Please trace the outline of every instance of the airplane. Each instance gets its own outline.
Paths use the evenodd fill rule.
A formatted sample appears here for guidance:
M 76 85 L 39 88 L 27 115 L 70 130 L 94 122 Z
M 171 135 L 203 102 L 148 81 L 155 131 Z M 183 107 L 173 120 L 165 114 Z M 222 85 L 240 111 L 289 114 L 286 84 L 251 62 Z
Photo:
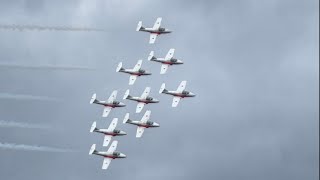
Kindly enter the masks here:
M 133 85 L 138 76 L 147 75 L 151 75 L 152 73 L 142 69 L 141 70 L 142 60 L 138 60 L 137 64 L 135 65 L 133 69 L 126 69 L 122 67 L 122 62 L 119 63 L 117 67 L 116 72 L 121 72 L 125 73 L 130 74 L 129 85 Z
M 106 129 L 98 129 L 96 126 L 96 122 L 93 122 L 92 126 L 91 126 L 90 130 L 91 134 L 93 132 L 101 133 L 105 135 L 103 143 L 103 146 L 108 146 L 109 142 L 110 142 L 112 137 L 115 136 L 121 136 L 126 135 L 126 132 L 119 130 L 115 129 L 115 126 L 116 128 L 118 122 L 118 118 L 113 118 L 113 119 L 108 128 Z
M 117 91 L 115 91 L 117 90 L 113 91 L 111 95 L 108 99 L 107 101 L 101 101 L 97 100 L 96 96 L 98 96 L 94 93 L 92 96 L 91 101 L 90 99 L 90 104 L 97 104 L 105 106 L 103 112 L 102 117 L 107 117 L 109 114 L 112 108 L 120 107 L 124 107 L 127 106 L 123 103 L 118 101 L 115 101 L 117 95 Z
M 97 151 L 96 148 L 96 144 L 93 144 L 90 149 L 89 154 L 90 155 L 95 154 L 93 155 L 98 155 L 104 157 L 102 168 L 103 169 L 107 169 L 109 166 L 112 160 L 113 159 L 122 158 L 126 158 L 126 155 L 122 153 L 118 152 L 115 151 L 117 147 L 118 141 L 113 141 L 111 144 L 111 145 L 107 151 L 108 152 Z
M 160 89 L 159 91 L 160 95 L 161 93 L 171 95 L 175 96 L 173 98 L 172 107 L 177 107 L 178 104 L 181 98 L 189 97 L 193 97 L 197 96 L 193 93 L 188 91 L 185 91 L 187 81 L 182 81 L 176 91 L 169 91 L 166 89 L 165 88 L 165 83 L 162 84 Z
M 150 37 L 149 42 L 150 44 L 154 44 L 155 41 L 157 36 L 159 36 L 161 34 L 167 34 L 173 32 L 168 29 L 160 27 L 161 25 L 162 18 L 160 17 L 158 17 L 153 27 L 151 28 L 146 28 L 142 26 L 142 21 L 139 21 L 137 26 L 136 31 L 141 31 L 148 32 L 150 33 Z
M 134 121 L 129 119 L 129 113 L 126 113 L 125 117 L 123 121 L 123 123 L 126 123 L 138 126 L 136 136 L 138 138 L 140 138 L 143 134 L 145 128 L 152 128 L 161 126 L 159 124 L 155 122 L 149 121 L 151 113 L 151 112 L 149 109 L 144 115 L 141 120 L 142 121 Z
M 171 48 L 173 49 L 170 49 L 165 57 L 166 58 L 156 58 L 154 55 L 154 51 L 151 51 L 148 57 L 149 62 L 150 61 L 154 61 L 157 62 L 162 63 L 160 74 L 165 74 L 167 70 L 170 65 L 178 65 L 183 64 L 183 61 L 178 59 L 174 58 L 173 57 L 175 50 L 175 49 Z
M 159 100 L 156 99 L 149 96 L 150 91 L 151 89 L 150 87 L 146 87 L 143 93 L 142 93 L 141 97 L 134 97 L 129 94 L 129 90 L 130 89 L 126 90 L 124 97 L 122 98 L 125 99 L 136 101 L 138 102 L 136 109 L 136 113 L 140 113 L 143 108 L 145 104 L 154 103 L 159 103 Z

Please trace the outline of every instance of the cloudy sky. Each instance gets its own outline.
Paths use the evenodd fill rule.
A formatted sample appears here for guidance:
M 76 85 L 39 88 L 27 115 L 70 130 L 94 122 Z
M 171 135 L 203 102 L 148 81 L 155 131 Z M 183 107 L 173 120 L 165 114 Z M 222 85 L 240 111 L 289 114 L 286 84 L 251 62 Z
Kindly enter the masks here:
M 45 180 L 64 179 L 158 179 L 212 179 L 229 180 L 233 179 L 258 180 L 281 179 L 285 180 L 318 179 L 319 142 L 319 68 L 319 2 L 315 0 L 264 0 L 166 1 L 126 0 L 0 0 L 0 25 L 31 25 L 104 28 L 107 32 L 37 31 L 17 31 L 0 29 L 0 117 L 0 121 L 41 125 L 49 128 L 0 127 L 0 143 L 7 143 L 59 149 L 59 151 L 29 151 L 0 148 L 0 179 L 16 180 L 21 179 Z M 99 134 L 90 134 L 89 129 L 93 121 L 97 121 L 99 127 L 103 128 L 108 126 L 112 118 L 117 117 L 122 120 L 126 112 L 130 112 L 132 119 L 139 120 L 147 108 L 152 111 L 151 120 L 161 124 L 160 128 L 146 130 L 142 139 L 135 139 L 136 127 L 119 123 L 118 129 L 128 132 L 127 136 L 114 138 L 119 140 L 118 150 L 126 154 L 128 158 L 113 161 L 107 171 L 101 170 L 102 157 L 88 155 L 89 147 L 96 142 L 98 150 L 106 150 L 102 145 L 103 136 Z M 127 107 L 112 111 L 108 118 L 101 118 L 102 107 L 88 104 L 92 93 L 96 92 L 99 99 L 107 99 L 112 91 L 118 89 L 120 99 L 128 87 L 133 95 L 140 95 L 146 86 L 151 86 L 151 96 L 160 99 L 160 104 L 147 105 L 142 113 L 134 114 L 136 103 L 125 101 Z M 188 80 L 187 89 L 196 93 L 198 97 L 182 100 L 177 108 L 171 108 L 172 97 L 158 94 L 161 83 L 165 82 L 168 89 L 175 89 L 182 80 Z M 160 64 L 145 61 L 150 51 L 154 50 L 156 56 L 163 57 L 171 47 L 176 49 L 175 56 L 186 63 L 181 66 L 171 67 L 166 75 L 159 75 Z M 118 62 L 122 61 L 125 67 L 132 68 L 138 59 L 144 59 L 143 68 L 153 72 L 152 76 L 139 78 L 133 87 L 129 87 L 127 75 L 114 72 Z M 135 30 L 138 21 L 142 20 L 145 26 L 152 26 L 156 18 L 163 17 L 162 26 L 173 30 L 173 34 L 160 36 L 154 45 L 148 45 L 149 35 Z M 28 68 L 28 66 L 61 66 L 70 68 Z M 18 68 L 1 65 L 10 63 L 25 66 Z

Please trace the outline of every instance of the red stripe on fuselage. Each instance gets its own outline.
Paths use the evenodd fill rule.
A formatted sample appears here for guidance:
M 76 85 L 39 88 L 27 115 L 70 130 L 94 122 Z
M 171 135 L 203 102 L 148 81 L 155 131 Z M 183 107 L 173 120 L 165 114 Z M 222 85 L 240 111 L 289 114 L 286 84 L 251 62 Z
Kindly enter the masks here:
M 148 128 L 152 126 L 144 125 L 138 125 L 139 127 L 143 127 Z
M 132 75 L 141 76 L 143 74 L 141 73 L 129 73 Z

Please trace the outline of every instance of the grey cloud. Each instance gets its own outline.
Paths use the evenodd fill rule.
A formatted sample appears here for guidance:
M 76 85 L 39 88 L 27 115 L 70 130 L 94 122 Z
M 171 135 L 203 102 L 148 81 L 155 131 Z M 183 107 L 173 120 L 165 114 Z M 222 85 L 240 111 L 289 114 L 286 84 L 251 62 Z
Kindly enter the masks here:
M 319 104 L 318 37 L 318 2 L 314 0 L 306 1 L 270 1 L 266 2 L 249 0 L 243 1 L 148 1 L 78 1 L 42 1 L 40 5 L 25 7 L 19 0 L 15 3 L 7 1 L 0 3 L 0 24 L 30 24 L 98 27 L 111 30 L 105 33 L 67 32 L 28 32 L 0 31 L 1 47 L 0 59 L 11 63 L 27 65 L 51 64 L 60 65 L 70 64 L 79 66 L 98 67 L 104 71 L 26 71 L 19 69 L 1 69 L 0 74 L 1 92 L 12 92 L 24 94 L 43 95 L 67 100 L 63 103 L 1 100 L 0 109 L 1 119 L 33 119 L 38 122 L 42 120 L 53 125 L 55 131 L 45 132 L 31 132 L 24 129 L 5 129 L 1 132 L 2 142 L 12 142 L 20 144 L 41 144 L 52 147 L 71 147 L 80 151 L 80 153 L 41 154 L 29 152 L 27 157 L 19 151 L 10 152 L 2 150 L 1 172 L 4 179 L 94 179 L 110 178 L 125 179 L 281 179 L 318 179 L 318 134 Z M 152 96 L 160 100 L 160 104 L 146 105 L 145 110 L 152 110 L 151 120 L 161 123 L 161 127 L 156 129 L 147 129 L 142 139 L 135 139 L 135 127 L 119 124 L 118 128 L 128 132 L 127 136 L 115 138 L 119 141 L 118 150 L 128 155 L 126 159 L 114 160 L 107 171 L 101 171 L 102 157 L 88 156 L 90 145 L 96 142 L 98 150 L 105 150 L 101 145 L 103 137 L 96 134 L 89 134 L 89 128 L 93 121 L 97 121 L 99 127 L 106 127 L 114 117 L 123 118 L 126 112 L 130 112 L 133 119 L 140 119 L 142 115 L 133 113 L 137 104 L 125 101 L 128 107 L 112 111 L 109 118 L 101 118 L 102 107 L 90 105 L 88 102 L 93 92 L 106 99 L 114 89 L 118 89 L 120 98 L 128 87 L 134 94 L 141 93 L 146 86 L 150 86 Z M 159 76 L 159 64 L 145 61 L 151 49 L 160 55 L 165 54 L 171 47 L 176 49 L 175 55 L 186 63 L 178 67 L 170 67 L 167 75 Z M 182 79 L 188 81 L 187 89 L 197 94 L 197 98 L 183 99 L 177 108 L 170 108 L 172 98 L 158 93 L 161 83 L 165 82 L 168 89 L 175 89 Z M 134 31 L 139 19 L 147 26 L 152 26 L 157 16 L 162 16 L 164 26 L 173 30 L 173 34 L 160 36 L 154 45 L 148 45 L 148 34 Z M 133 66 L 140 57 L 144 60 L 142 67 L 153 72 L 152 76 L 139 78 L 133 87 L 128 86 L 128 76 L 114 72 L 118 62 L 123 61 L 126 66 Z M 32 172 L 37 169 L 37 176 Z M 32 161 L 32 167 L 28 162 Z

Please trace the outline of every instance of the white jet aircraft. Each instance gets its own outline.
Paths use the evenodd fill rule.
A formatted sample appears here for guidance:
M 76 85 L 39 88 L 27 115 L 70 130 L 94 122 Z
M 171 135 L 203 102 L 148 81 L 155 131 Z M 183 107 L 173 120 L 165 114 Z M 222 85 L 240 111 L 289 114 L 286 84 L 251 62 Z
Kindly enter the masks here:
M 151 72 L 147 72 L 146 70 L 141 69 L 142 61 L 143 60 L 138 60 L 137 64 L 135 65 L 133 69 L 126 69 L 122 67 L 122 62 L 119 63 L 117 67 L 116 72 L 121 72 L 125 73 L 130 74 L 129 85 L 133 85 L 138 76 L 149 75 L 153 74 Z
M 136 109 L 136 113 L 140 113 L 142 110 L 145 104 L 154 103 L 159 103 L 159 100 L 156 99 L 149 96 L 150 91 L 151 89 L 150 87 L 146 87 L 144 91 L 141 96 L 142 97 L 134 97 L 129 94 L 129 88 L 128 91 L 127 89 L 123 98 L 124 99 L 132 100 L 138 102 Z
M 142 21 L 139 21 L 137 26 L 136 31 L 140 31 L 149 32 L 150 34 L 150 38 L 149 43 L 152 44 L 155 42 L 157 36 L 161 34 L 167 34 L 173 32 L 168 29 L 160 27 L 161 25 L 162 18 L 160 17 L 158 17 L 153 27 L 151 28 L 146 28 L 142 26 Z
M 95 150 L 96 148 L 96 144 L 93 144 L 90 149 L 89 154 L 90 155 L 94 154 L 97 155 L 104 157 L 102 168 L 103 169 L 107 169 L 110 164 L 112 160 L 112 159 L 121 158 L 126 158 L 126 155 L 122 153 L 118 152 L 115 151 L 117 147 L 118 141 L 113 141 L 111 145 L 107 151 L 108 152 L 104 152 Z
M 113 91 L 111 95 L 108 99 L 107 101 L 100 101 L 96 99 L 96 94 L 93 94 L 91 100 L 90 99 L 90 104 L 97 104 L 105 106 L 103 112 L 102 117 L 107 117 L 109 114 L 112 108 L 118 107 L 122 107 L 127 106 L 123 103 L 115 100 L 117 95 L 117 91 L 115 91 L 117 90 Z
M 108 146 L 108 145 L 110 142 L 112 137 L 115 136 L 121 136 L 126 135 L 126 132 L 119 130 L 115 129 L 117 125 L 118 121 L 118 118 L 114 118 L 107 129 L 98 129 L 96 126 L 96 122 L 93 122 L 92 126 L 91 126 L 90 130 L 91 134 L 93 132 L 101 133 L 105 135 L 103 143 L 103 146 Z
M 156 58 L 154 55 L 154 51 L 151 51 L 148 57 L 149 62 L 150 61 L 154 61 L 157 62 L 162 63 L 160 74 L 165 74 L 167 70 L 170 65 L 176 65 L 183 64 L 183 61 L 175 58 L 173 58 L 174 53 L 175 49 L 170 49 L 165 57 L 166 58 Z
M 151 111 L 150 110 L 146 111 L 146 112 L 141 120 L 142 121 L 134 121 L 129 119 L 129 113 L 126 114 L 124 119 L 123 122 L 124 123 L 126 123 L 138 126 L 137 130 L 136 137 L 139 138 L 141 137 L 143 133 L 145 128 L 150 128 L 157 127 L 161 126 L 159 124 L 155 122 L 149 121 L 151 113 Z
M 187 81 L 182 81 L 176 91 L 169 91 L 165 89 L 165 83 L 162 84 L 161 87 L 159 91 L 160 95 L 162 93 L 170 95 L 172 95 L 174 96 L 172 104 L 172 107 L 177 107 L 178 104 L 181 98 L 190 97 L 194 97 L 195 95 L 194 93 L 187 91 L 185 91 Z

